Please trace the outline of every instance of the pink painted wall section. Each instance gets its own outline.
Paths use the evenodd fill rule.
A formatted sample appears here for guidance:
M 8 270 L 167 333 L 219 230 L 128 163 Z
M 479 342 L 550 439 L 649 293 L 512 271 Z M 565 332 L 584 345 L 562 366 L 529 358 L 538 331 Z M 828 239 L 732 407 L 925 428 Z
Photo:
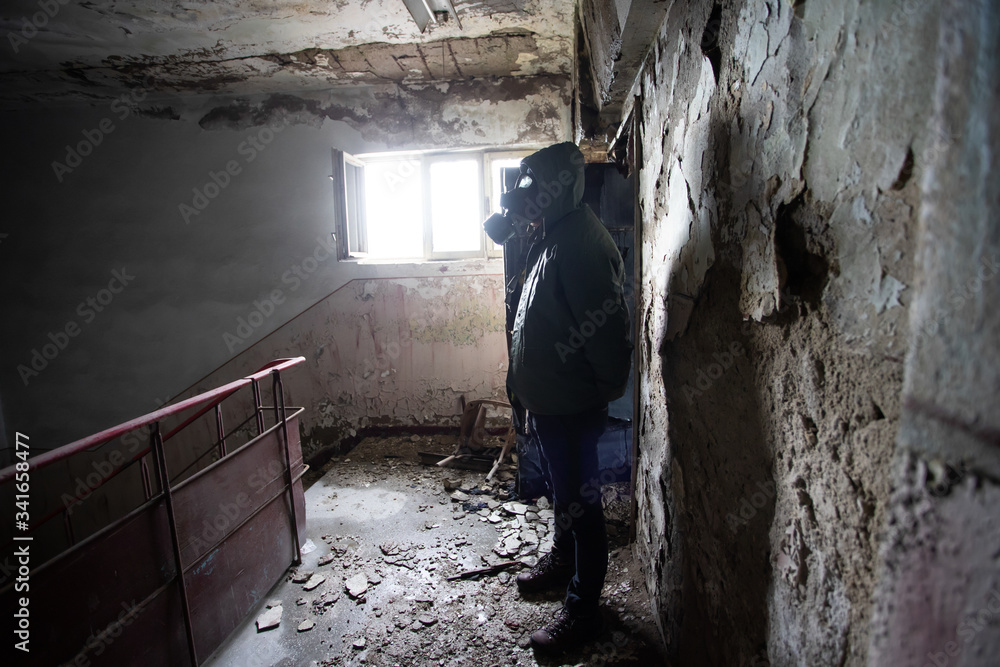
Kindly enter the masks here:
M 372 424 L 457 424 L 460 397 L 501 399 L 505 396 L 506 346 L 504 331 L 503 277 L 497 273 L 451 276 L 354 279 L 225 364 L 181 395 L 188 396 L 253 372 L 274 358 L 304 356 L 307 362 L 283 375 L 287 404 L 307 408 L 302 418 L 305 456 L 352 433 L 352 429 Z M 227 430 L 244 418 L 243 405 L 226 410 Z M 265 404 L 270 404 L 269 385 L 265 392 Z

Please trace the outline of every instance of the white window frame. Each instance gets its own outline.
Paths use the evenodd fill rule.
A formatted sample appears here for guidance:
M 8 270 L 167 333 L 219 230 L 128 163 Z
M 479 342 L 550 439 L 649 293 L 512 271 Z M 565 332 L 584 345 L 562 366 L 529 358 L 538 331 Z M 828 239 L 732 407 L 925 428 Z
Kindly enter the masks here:
M 430 179 L 430 167 L 434 162 L 475 158 L 478 175 L 477 201 L 481 202 L 478 223 L 484 221 L 499 205 L 493 192 L 493 163 L 499 160 L 520 159 L 537 149 L 505 150 L 474 150 L 378 153 L 353 155 L 333 149 L 333 172 L 330 177 L 334 187 L 335 236 L 337 240 L 339 260 L 370 260 L 384 262 L 439 261 L 502 257 L 502 248 L 497 248 L 485 233 L 480 224 L 478 249 L 465 251 L 433 251 L 433 222 L 431 218 Z M 395 161 L 411 158 L 420 161 L 421 185 L 423 193 L 422 227 L 423 255 L 412 257 L 389 257 L 373 256 L 368 253 L 367 229 L 363 221 L 348 221 L 349 210 L 346 174 L 348 167 L 361 169 L 359 183 L 364 185 L 363 166 L 378 161 Z M 351 238 L 350 228 L 358 223 L 363 230 L 359 238 Z M 364 205 L 355 201 L 351 209 L 364 215 Z
M 464 152 L 449 152 L 426 154 L 421 156 L 421 172 L 423 193 L 424 251 L 424 257 L 433 260 L 464 259 L 484 257 L 486 238 L 485 233 L 481 226 L 487 215 L 485 211 L 484 188 L 484 161 L 482 155 L 477 155 Z M 476 180 L 477 186 L 476 200 L 479 204 L 478 223 L 480 227 L 478 236 L 479 246 L 473 251 L 433 251 L 433 222 L 431 212 L 432 205 L 429 188 L 431 167 L 433 163 L 466 160 L 472 157 L 478 171 Z

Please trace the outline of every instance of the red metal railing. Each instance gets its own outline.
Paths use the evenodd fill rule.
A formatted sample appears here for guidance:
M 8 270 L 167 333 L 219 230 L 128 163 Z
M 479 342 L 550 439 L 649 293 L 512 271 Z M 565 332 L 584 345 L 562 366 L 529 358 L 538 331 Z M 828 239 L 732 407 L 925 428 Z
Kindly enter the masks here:
M 277 373 L 305 361 L 303 356 L 294 358 L 273 360 L 256 372 L 250 375 L 209 391 L 173 404 L 29 459 L 29 471 L 34 472 L 84 451 L 93 451 L 117 438 L 149 425 L 155 425 L 156 434 L 151 434 L 151 444 L 105 475 L 97 484 L 89 486 L 85 492 L 71 497 L 72 501 L 32 522 L 31 532 L 60 514 L 68 516 L 74 506 L 137 462 L 141 465 L 146 501 L 153 497 L 146 456 L 154 450 L 152 442 L 158 435 L 159 422 L 164 418 L 180 414 L 198 406 L 202 407 L 162 437 L 162 442 L 166 442 L 211 410 L 215 410 L 220 455 L 225 455 L 225 440 L 227 435 L 224 431 L 220 405 L 227 398 L 248 384 L 253 388 L 254 414 L 258 436 L 264 429 L 263 410 L 258 382 L 269 375 Z M 15 476 L 15 465 L 0 470 L 0 485 L 10 482 Z M 65 520 L 70 544 L 76 543 L 71 524 Z M 249 419 L 232 428 L 231 434 L 244 426 Z M 280 386 L 280 375 L 276 375 L 276 380 Z
M 34 578 L 51 566 L 57 569 L 75 549 L 87 547 L 100 536 L 112 534 L 116 528 L 159 501 L 164 504 L 179 588 L 180 606 L 183 614 L 190 664 L 199 665 L 183 564 L 173 495 L 186 481 L 173 486 L 167 468 L 164 444 L 209 412 L 214 411 L 217 442 L 176 476 L 181 476 L 208 453 L 217 450 L 219 459 L 227 458 L 226 439 L 254 419 L 258 438 L 266 432 L 283 444 L 284 469 L 283 474 L 291 518 L 291 539 L 293 563 L 298 563 L 300 550 L 298 531 L 299 520 L 293 486 L 305 469 L 301 468 L 294 479 L 289 443 L 288 420 L 280 372 L 304 361 L 303 357 L 274 360 L 255 373 L 220 387 L 187 399 L 29 459 L 29 471 L 34 472 L 83 452 L 92 452 L 115 439 L 141 428 L 150 427 L 150 445 L 102 477 L 98 482 L 33 523 L 27 533 L 32 533 L 57 516 L 63 516 L 70 548 L 31 570 Z M 123 517 L 102 529 L 77 545 L 70 518 L 71 508 L 137 462 L 141 466 L 144 503 Z M 254 412 L 227 434 L 223 425 L 221 403 L 247 385 L 252 389 Z M 259 382 L 268 376 L 272 378 L 274 426 L 265 429 L 264 413 L 269 406 L 262 406 Z M 160 424 L 163 419 L 191 411 L 195 411 L 164 435 L 160 432 Z M 0 470 L 0 487 L 15 479 L 16 466 Z M 168 582 L 137 606 L 140 610 L 169 586 Z M 158 494 L 154 492 L 147 456 L 152 455 Z M 0 594 L 10 593 L 6 585 Z M 296 432 L 295 447 L 299 447 Z
M 168 406 L 45 453 L 29 459 L 29 470 L 34 471 L 82 451 L 95 448 L 141 427 L 161 421 L 165 417 L 179 414 L 197 406 L 204 406 L 200 411 L 190 417 L 162 438 L 165 442 L 185 427 L 241 388 L 250 385 L 254 386 L 255 406 L 260 408 L 260 395 L 255 383 L 273 373 L 286 369 L 305 361 L 304 356 L 295 358 L 274 360 L 255 373 L 217 388 Z M 15 465 L 0 471 L 0 485 L 14 478 Z M 151 450 L 146 449 L 139 455 L 144 455 Z

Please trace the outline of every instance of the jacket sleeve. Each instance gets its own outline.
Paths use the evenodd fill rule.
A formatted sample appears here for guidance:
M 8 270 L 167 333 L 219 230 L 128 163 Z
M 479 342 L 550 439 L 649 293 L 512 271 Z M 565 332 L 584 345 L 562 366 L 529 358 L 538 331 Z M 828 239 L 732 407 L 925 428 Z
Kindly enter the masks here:
M 598 234 L 584 239 L 559 263 L 560 280 L 569 309 L 576 325 L 567 335 L 567 342 L 574 354 L 583 354 L 594 374 L 599 394 L 609 402 L 624 395 L 631 367 L 630 319 L 624 295 L 624 265 L 619 250 L 601 226 Z

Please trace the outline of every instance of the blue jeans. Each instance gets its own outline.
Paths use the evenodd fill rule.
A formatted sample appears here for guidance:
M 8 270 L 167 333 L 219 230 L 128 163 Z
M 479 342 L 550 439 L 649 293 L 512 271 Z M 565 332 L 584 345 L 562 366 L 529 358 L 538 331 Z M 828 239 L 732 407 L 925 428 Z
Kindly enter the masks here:
M 597 442 L 606 427 L 608 412 L 607 407 L 570 415 L 541 415 L 530 413 L 527 421 L 539 440 L 542 463 L 548 473 L 555 517 L 554 550 L 575 566 L 575 574 L 568 586 L 565 607 L 571 613 L 589 614 L 597 612 L 608 564 L 608 547 L 599 477 Z

